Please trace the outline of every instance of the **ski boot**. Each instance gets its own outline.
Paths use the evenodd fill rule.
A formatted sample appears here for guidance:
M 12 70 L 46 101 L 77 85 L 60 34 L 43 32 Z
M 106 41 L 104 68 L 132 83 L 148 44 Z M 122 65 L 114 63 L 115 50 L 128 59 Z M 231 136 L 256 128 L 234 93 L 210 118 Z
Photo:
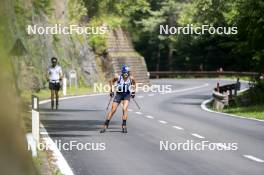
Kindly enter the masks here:
M 122 127 L 122 131 L 123 133 L 127 133 L 127 128 L 126 127 Z
M 100 130 L 100 133 L 104 133 L 106 130 L 106 128 L 104 128 Z
M 51 108 L 53 111 L 54 107 L 54 102 L 55 101 L 51 100 Z
M 60 102 L 56 101 L 56 110 L 58 110 L 59 103 Z

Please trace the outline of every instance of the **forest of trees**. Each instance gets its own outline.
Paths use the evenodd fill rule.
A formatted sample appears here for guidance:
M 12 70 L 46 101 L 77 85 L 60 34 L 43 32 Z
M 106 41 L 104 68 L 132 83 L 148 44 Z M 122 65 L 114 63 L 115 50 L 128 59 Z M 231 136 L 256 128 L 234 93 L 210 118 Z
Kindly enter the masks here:
M 60 9 L 67 18 L 67 22 L 77 24 L 83 22 L 87 25 L 101 25 L 105 23 L 112 27 L 120 26 L 129 31 L 136 49 L 146 60 L 149 71 L 180 70 L 218 70 L 221 66 L 224 70 L 264 72 L 264 0 L 258 0 L 71 0 L 63 1 L 57 0 L 56 2 L 67 2 L 68 8 Z M 0 127 L 1 138 L 0 149 L 0 167 L 2 174 L 16 174 L 25 175 L 38 174 L 37 166 L 33 162 L 27 148 L 25 137 L 27 130 L 25 123 L 31 120 L 29 113 L 29 105 L 22 100 L 20 90 L 31 90 L 38 91 L 48 83 L 44 77 L 43 67 L 49 60 L 48 56 L 57 53 L 60 57 L 61 65 L 71 67 L 75 58 L 75 68 L 83 64 L 78 62 L 77 56 L 80 51 L 82 41 L 97 49 L 96 55 L 105 52 L 105 39 L 97 36 L 80 37 L 72 36 L 60 38 L 57 34 L 51 37 L 41 36 L 27 36 L 25 26 L 29 24 L 48 24 L 54 22 L 60 22 L 51 17 L 55 0 L 2 0 L 0 8 L 0 79 L 1 83 L 0 92 L 2 99 L 0 103 L 1 122 Z M 159 35 L 159 25 L 167 25 L 172 26 L 184 26 L 191 24 L 198 26 L 205 24 L 216 27 L 235 26 L 238 30 L 238 34 L 232 35 L 213 35 L 209 34 L 201 35 L 185 35 L 181 34 L 173 35 Z M 259 105 L 255 113 L 263 112 L 264 96 L 264 81 L 260 81 L 246 95 L 251 105 Z M 24 86 L 18 86 L 22 82 L 26 82 Z M 26 96 L 30 98 L 31 91 Z M 71 41 L 66 43 L 64 39 Z
M 87 13 L 90 20 L 101 16 L 101 19 L 108 18 L 108 21 L 120 18 L 119 23 L 130 31 L 136 50 L 145 57 L 149 70 L 218 70 L 221 66 L 224 70 L 247 71 L 263 71 L 264 61 L 264 32 L 264 4 L 263 0 L 166 0 L 103 0 L 99 1 L 89 0 L 82 0 L 87 9 Z M 188 35 L 181 34 L 173 35 L 160 35 L 159 30 L 159 25 L 167 25 L 172 26 L 184 26 L 191 24 L 198 26 L 205 24 L 216 27 L 223 26 L 221 27 L 236 26 L 239 34 L 233 35 L 220 35 L 214 34 L 194 35 L 196 34 Z

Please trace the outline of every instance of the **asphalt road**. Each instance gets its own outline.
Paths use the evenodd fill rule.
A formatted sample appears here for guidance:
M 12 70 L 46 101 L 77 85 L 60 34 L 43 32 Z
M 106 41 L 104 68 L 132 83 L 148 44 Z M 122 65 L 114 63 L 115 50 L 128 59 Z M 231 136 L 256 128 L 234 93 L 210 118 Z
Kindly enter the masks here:
M 212 89 L 216 84 L 217 80 L 209 79 L 195 79 L 181 80 L 166 79 L 162 80 L 153 80 L 152 84 L 167 84 L 172 85 L 174 92 L 164 94 L 156 93 L 138 93 L 136 99 L 142 108 L 139 112 L 135 104 L 131 101 L 129 108 L 128 130 L 127 134 L 121 133 L 121 109 L 118 110 L 110 124 L 109 130 L 103 134 L 99 133 L 100 127 L 104 122 L 106 113 L 105 109 L 110 96 L 104 95 L 77 98 L 66 100 L 61 100 L 59 111 L 53 111 L 49 110 L 49 104 L 45 104 L 41 105 L 41 121 L 51 137 L 54 141 L 58 140 L 62 143 L 68 143 L 72 140 L 82 144 L 89 143 L 94 145 L 93 150 L 62 150 L 62 153 L 75 175 L 133 175 L 137 174 L 150 175 L 234 175 L 263 175 L 264 173 L 264 154 L 264 122 L 232 117 L 203 111 L 200 106 L 203 101 L 211 97 Z M 173 145 L 190 141 L 194 143 L 200 143 L 205 140 L 208 143 L 233 143 L 237 144 L 237 150 L 214 151 L 207 149 L 201 151 L 193 150 L 160 150 L 160 145 L 161 141 L 167 141 Z M 234 82 L 221 80 L 219 84 Z M 103 144 L 106 150 L 97 150 Z

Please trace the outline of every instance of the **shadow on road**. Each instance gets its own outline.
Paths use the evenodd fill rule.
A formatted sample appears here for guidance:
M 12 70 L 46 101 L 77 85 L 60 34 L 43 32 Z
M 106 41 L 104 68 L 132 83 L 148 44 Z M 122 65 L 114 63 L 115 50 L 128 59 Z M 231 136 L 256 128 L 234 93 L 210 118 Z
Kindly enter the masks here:
M 80 134 L 49 134 L 50 137 L 78 137 L 76 138 L 81 137 L 90 137 L 90 135 Z
M 41 121 L 45 127 L 48 132 L 54 132 L 71 131 L 96 131 L 100 129 L 104 123 L 104 121 L 102 120 L 56 120 L 50 119 L 52 120 L 41 120 Z M 115 125 L 116 123 L 117 122 L 111 121 L 111 124 Z
M 184 95 L 178 96 L 178 98 L 191 99 L 195 99 L 204 100 L 208 99 L 212 97 L 211 95 L 202 95 L 192 94 L 190 95 Z
M 199 105 L 202 103 L 200 102 L 171 102 L 171 104 L 185 105 Z
M 53 112 L 51 113 L 55 112 L 53 113 L 62 112 L 88 112 L 99 111 L 103 111 L 105 110 L 97 109 L 64 109 L 52 110 L 48 108 L 47 108 L 40 109 L 40 112 Z

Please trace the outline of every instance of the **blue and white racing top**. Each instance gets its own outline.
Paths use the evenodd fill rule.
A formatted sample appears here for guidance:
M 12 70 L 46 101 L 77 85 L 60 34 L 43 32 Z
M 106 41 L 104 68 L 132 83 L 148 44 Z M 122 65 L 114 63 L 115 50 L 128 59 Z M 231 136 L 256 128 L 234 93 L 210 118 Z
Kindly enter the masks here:
M 124 79 L 122 75 L 120 75 L 117 81 L 117 86 L 116 84 L 117 89 L 116 87 L 116 92 L 121 93 L 130 93 L 131 84 L 132 84 L 130 77 L 128 77 L 126 81 Z

